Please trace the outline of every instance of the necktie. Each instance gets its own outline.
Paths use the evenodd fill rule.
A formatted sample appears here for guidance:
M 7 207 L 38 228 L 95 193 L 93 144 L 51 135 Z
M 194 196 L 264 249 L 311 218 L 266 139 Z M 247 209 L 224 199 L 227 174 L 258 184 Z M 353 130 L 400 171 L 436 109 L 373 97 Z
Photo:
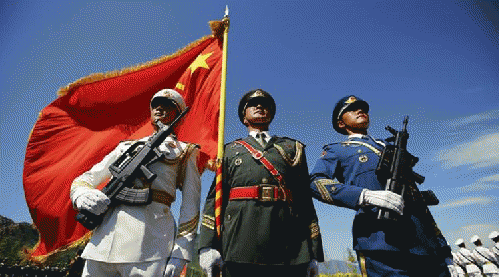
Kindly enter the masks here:
M 266 136 L 265 133 L 259 133 L 257 134 L 256 135 L 256 139 L 260 144 L 263 147 L 267 146 L 266 145 L 266 139 L 265 141 Z

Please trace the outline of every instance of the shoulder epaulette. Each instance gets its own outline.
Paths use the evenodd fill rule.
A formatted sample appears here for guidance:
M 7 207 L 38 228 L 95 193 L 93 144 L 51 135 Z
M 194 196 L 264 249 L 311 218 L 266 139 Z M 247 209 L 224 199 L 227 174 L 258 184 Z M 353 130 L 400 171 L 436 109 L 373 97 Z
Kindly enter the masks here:
M 138 141 L 136 140 L 121 140 L 120 143 L 128 143 Z
M 337 142 L 333 143 L 327 144 L 323 146 L 323 150 L 325 150 L 330 147 L 340 144 L 342 142 Z
M 304 143 L 296 139 L 288 137 L 281 137 L 281 138 L 290 140 L 294 142 L 296 142 L 302 145 L 302 146 L 306 146 Z
M 224 145 L 224 147 L 228 147 L 234 145 L 236 141 L 243 140 L 243 138 L 237 138 L 239 139 L 235 139 L 234 141 L 229 142 Z
M 298 141 L 296 139 L 284 136 L 285 137 L 279 137 L 279 138 L 292 140 L 293 141 Z
M 188 147 L 192 147 L 200 149 L 202 147 L 198 144 L 197 144 L 189 142 L 184 141 L 180 141 L 178 142 L 183 143 Z
M 119 144 L 130 145 L 134 144 L 135 143 L 141 141 L 139 140 L 123 140 L 119 142 Z

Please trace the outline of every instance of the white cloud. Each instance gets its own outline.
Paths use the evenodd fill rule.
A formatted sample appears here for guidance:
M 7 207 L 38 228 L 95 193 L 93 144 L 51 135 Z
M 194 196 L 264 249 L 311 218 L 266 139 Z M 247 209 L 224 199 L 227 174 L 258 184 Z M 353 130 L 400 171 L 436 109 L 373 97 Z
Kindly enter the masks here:
M 486 120 L 493 119 L 498 119 L 499 117 L 499 110 L 491 110 L 493 111 L 489 111 L 469 116 L 455 119 L 450 121 L 449 124 L 452 127 L 458 127 L 464 125 L 475 123 Z
M 442 166 L 445 168 L 450 168 L 465 165 L 469 165 L 473 168 L 491 167 L 489 166 L 499 165 L 499 152 L 497 148 L 499 144 L 499 133 L 493 133 L 478 138 L 472 141 L 461 144 L 446 150 L 442 150 L 437 153 L 435 159 L 442 162 Z
M 452 201 L 436 206 L 436 209 L 444 209 L 455 208 L 470 205 L 487 205 L 493 202 L 495 200 L 494 199 L 486 197 L 468 197 L 470 198 L 465 198 Z
M 460 192 L 466 193 L 467 192 L 478 192 L 490 190 L 499 189 L 499 174 L 483 177 L 479 179 L 475 182 L 469 185 L 459 188 Z

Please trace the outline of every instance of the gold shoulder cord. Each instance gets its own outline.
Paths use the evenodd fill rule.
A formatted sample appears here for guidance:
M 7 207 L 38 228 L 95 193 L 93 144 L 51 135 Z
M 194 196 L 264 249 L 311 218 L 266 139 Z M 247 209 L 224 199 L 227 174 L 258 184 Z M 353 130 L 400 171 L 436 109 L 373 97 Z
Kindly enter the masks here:
M 374 152 L 376 155 L 381 156 L 381 151 L 377 149 L 371 145 L 370 144 L 358 141 L 346 141 L 341 143 L 344 145 L 348 145 L 355 144 L 364 146 Z
M 293 167 L 297 165 L 301 162 L 301 158 L 303 150 L 303 145 L 297 141 L 296 141 L 295 145 L 296 149 L 296 153 L 294 158 L 292 160 L 289 156 L 284 150 L 282 147 L 276 144 L 274 144 L 274 146 L 278 151 L 286 162 L 291 166 Z
M 186 171 L 186 161 L 193 151 L 195 149 L 199 146 L 198 145 L 190 143 L 189 142 L 185 150 L 181 155 L 179 164 L 178 169 L 176 187 L 178 188 L 182 188 L 185 179 Z

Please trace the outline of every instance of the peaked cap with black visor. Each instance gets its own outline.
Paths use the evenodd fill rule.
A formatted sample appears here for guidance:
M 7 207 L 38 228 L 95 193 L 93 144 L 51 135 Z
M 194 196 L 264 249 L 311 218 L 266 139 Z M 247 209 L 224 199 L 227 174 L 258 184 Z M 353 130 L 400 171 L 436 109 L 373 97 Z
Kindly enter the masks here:
M 341 120 L 341 117 L 345 112 L 355 110 L 358 108 L 362 108 L 366 113 L 369 112 L 369 106 L 367 102 L 353 95 L 349 95 L 351 96 L 346 96 L 340 99 L 336 104 L 332 114 L 332 123 L 333 127 L 338 133 L 346 135 L 349 134 L 343 129 L 339 128 L 338 124 L 338 120 Z
M 261 89 L 256 89 L 248 92 L 244 95 L 240 101 L 238 108 L 238 113 L 240 121 L 244 124 L 245 111 L 248 106 L 248 104 L 254 101 L 259 103 L 266 104 L 270 111 L 271 115 L 271 122 L 275 116 L 276 110 L 276 105 L 274 100 L 272 96 L 267 92 Z
M 153 95 L 150 102 L 150 107 L 151 109 L 155 107 L 160 103 L 164 103 L 171 104 L 177 109 L 178 113 L 179 114 L 186 110 L 187 107 L 185 102 L 181 94 L 176 91 L 172 89 L 162 89 Z

